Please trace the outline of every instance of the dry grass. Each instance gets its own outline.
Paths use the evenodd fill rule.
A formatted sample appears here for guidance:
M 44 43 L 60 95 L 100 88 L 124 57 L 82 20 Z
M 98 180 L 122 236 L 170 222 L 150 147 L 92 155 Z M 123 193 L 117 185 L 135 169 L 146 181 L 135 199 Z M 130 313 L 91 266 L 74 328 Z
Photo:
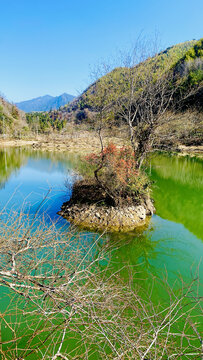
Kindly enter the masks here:
M 65 133 L 53 133 L 49 135 L 40 135 L 40 136 L 27 139 L 0 139 L 0 147 L 13 146 L 22 146 L 31 145 L 35 149 L 39 149 L 51 151 L 53 150 L 60 151 L 68 151 L 73 153 L 88 154 L 92 152 L 96 152 L 100 151 L 100 142 L 98 137 L 95 131 L 91 130 L 84 130 L 77 126 L 70 126 Z M 114 129 L 105 133 L 104 134 L 104 146 L 106 146 L 112 142 L 118 146 L 126 145 L 126 141 L 123 135 L 123 130 L 118 131 Z
M 40 135 L 28 134 L 27 138 L 21 139 L 6 139 L 2 137 L 0 140 L 0 147 L 15 146 L 33 146 L 33 149 L 39 149 L 51 151 L 68 151 L 74 153 L 87 154 L 100 151 L 100 142 L 97 133 L 86 124 L 77 125 L 69 123 L 61 133 L 51 133 L 48 135 Z M 191 111 L 187 111 L 173 116 L 169 112 L 161 125 L 157 130 L 157 139 L 154 141 L 158 144 L 169 144 L 168 149 L 173 149 L 174 147 L 180 150 L 184 154 L 192 154 L 201 153 L 203 150 L 201 142 L 203 143 L 203 118 L 202 113 Z M 127 130 L 125 126 L 118 128 L 114 127 L 103 131 L 104 146 L 106 146 L 112 142 L 117 146 L 129 145 Z M 197 136 L 200 143 L 196 144 L 197 140 Z M 166 121 L 168 117 L 170 120 Z M 194 144 L 192 143 L 194 139 Z

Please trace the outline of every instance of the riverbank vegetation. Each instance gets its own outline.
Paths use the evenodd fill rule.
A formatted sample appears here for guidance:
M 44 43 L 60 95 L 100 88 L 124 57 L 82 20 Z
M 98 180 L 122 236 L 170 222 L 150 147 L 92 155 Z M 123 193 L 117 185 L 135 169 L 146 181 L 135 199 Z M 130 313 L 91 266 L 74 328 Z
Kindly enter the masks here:
M 190 285 L 180 281 L 179 286 L 170 287 L 166 278 L 158 281 L 163 290 L 165 301 L 155 304 L 152 298 L 153 289 L 146 289 L 140 286 L 136 286 L 133 280 L 136 276 L 135 272 L 129 267 L 125 267 L 129 275 L 129 282 L 124 281 L 122 277 L 123 265 L 114 273 L 111 268 L 110 262 L 111 254 L 115 249 L 112 245 L 97 235 L 90 243 L 80 239 L 80 235 L 72 229 L 67 232 L 53 224 L 48 226 L 36 213 L 33 218 L 22 213 L 8 218 L 5 213 L 1 211 L 0 236 L 0 282 L 4 296 L 2 304 L 1 323 L 1 343 L 0 350 L 1 358 L 6 360 L 21 359 L 126 359 L 198 359 L 202 353 L 202 347 L 199 327 L 201 310 L 198 289 L 198 276 L 195 275 Z

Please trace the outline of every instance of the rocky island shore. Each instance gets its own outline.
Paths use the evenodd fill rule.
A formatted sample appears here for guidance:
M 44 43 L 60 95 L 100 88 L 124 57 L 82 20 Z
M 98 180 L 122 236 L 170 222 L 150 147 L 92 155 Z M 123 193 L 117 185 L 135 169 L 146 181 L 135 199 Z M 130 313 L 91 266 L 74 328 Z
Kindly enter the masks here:
M 88 186 L 79 182 L 74 185 L 71 199 L 63 204 L 59 213 L 59 214 L 65 218 L 71 223 L 82 228 L 94 231 L 104 231 L 117 232 L 115 231 L 124 232 L 132 231 L 139 227 L 147 225 L 151 216 L 155 211 L 152 201 L 149 197 L 134 204 L 126 205 L 112 206 L 105 195 L 99 187 L 95 188 L 90 185 Z

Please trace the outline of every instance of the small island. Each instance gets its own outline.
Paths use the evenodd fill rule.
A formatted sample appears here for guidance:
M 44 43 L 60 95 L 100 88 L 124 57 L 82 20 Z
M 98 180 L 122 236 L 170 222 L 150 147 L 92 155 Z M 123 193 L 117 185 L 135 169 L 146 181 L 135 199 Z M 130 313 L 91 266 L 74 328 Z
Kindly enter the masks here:
M 71 200 L 65 203 L 64 203 L 59 214 L 72 223 L 82 228 L 94 231 L 109 231 L 113 232 L 117 231 L 126 232 L 134 230 L 138 227 L 144 227 L 149 221 L 150 217 L 155 210 L 153 203 L 149 197 L 144 199 L 136 204 L 128 204 L 112 206 L 104 191 L 101 187 L 93 185 L 87 185 L 82 180 L 74 184 Z
M 93 153 L 83 158 L 83 172 L 85 168 L 85 173 L 83 178 L 75 182 L 73 186 L 71 199 L 63 205 L 59 214 L 75 225 L 90 230 L 105 231 L 109 231 L 113 232 L 118 231 L 126 232 L 131 231 L 138 227 L 146 225 L 150 216 L 156 211 L 150 198 L 150 182 L 147 176 L 141 169 L 137 168 L 137 164 L 131 147 L 127 146 L 118 147 L 111 143 L 98 154 Z

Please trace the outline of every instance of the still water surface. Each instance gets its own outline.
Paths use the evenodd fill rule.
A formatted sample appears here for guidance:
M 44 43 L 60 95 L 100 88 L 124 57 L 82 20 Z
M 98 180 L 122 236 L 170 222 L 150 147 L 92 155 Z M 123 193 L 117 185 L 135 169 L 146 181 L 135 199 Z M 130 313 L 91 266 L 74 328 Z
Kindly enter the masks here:
M 108 235 L 109 239 L 115 247 L 112 260 L 116 267 L 122 264 L 139 265 L 139 273 L 136 278 L 138 279 L 154 276 L 162 277 L 167 273 L 171 285 L 179 275 L 186 281 L 191 281 L 191 272 L 195 272 L 196 268 L 200 264 L 200 277 L 203 278 L 203 267 L 200 263 L 203 250 L 203 161 L 193 158 L 156 155 L 150 160 L 150 174 L 153 181 L 153 195 L 157 212 L 152 218 L 148 228 L 144 233 L 134 232 L 126 234 L 114 234 Z M 72 172 L 75 165 L 79 160 L 77 156 L 61 153 L 52 153 L 36 151 L 26 148 L 9 148 L 0 150 L 0 210 L 6 206 L 7 211 L 13 210 L 29 212 L 31 217 L 35 212 L 43 198 L 51 188 L 51 191 L 40 210 L 40 213 L 46 212 L 48 222 L 53 220 L 66 225 L 68 230 L 69 224 L 57 214 L 63 202 L 71 196 L 71 185 L 73 181 Z M 94 237 L 92 233 L 83 232 L 83 236 L 90 244 Z M 118 242 L 123 245 L 117 248 Z M 70 187 L 64 186 L 68 183 Z
M 149 171 L 153 184 L 153 195 L 157 212 L 151 219 L 148 227 L 144 232 L 138 231 L 122 234 L 106 234 L 103 241 L 108 241 L 114 249 L 110 258 L 111 264 L 114 271 L 125 265 L 129 265 L 133 275 L 135 286 L 141 284 L 151 289 L 154 277 L 162 278 L 167 275 L 169 285 L 180 284 L 177 279 L 181 278 L 187 282 L 191 282 L 191 274 L 195 272 L 200 263 L 200 277 L 203 278 L 203 268 L 200 262 L 203 250 L 203 161 L 197 159 L 183 158 L 171 156 L 155 155 L 149 162 Z M 69 223 L 57 214 L 62 204 L 71 197 L 71 186 L 74 180 L 73 173 L 74 168 L 80 160 L 78 156 L 64 153 L 52 153 L 36 151 L 28 148 L 8 148 L 0 150 L 0 213 L 3 208 L 8 212 L 26 212 L 31 217 L 39 210 L 39 215 L 46 214 L 45 218 L 47 223 L 54 221 L 68 230 Z M 95 239 L 95 233 L 81 231 L 79 238 L 84 249 L 90 248 Z M 158 282 L 153 288 L 152 297 L 155 302 L 163 301 L 165 295 Z M 9 305 L 8 296 L 5 296 L 5 289 L 0 288 L 0 311 L 4 311 Z M 9 332 L 5 325 L 2 334 L 5 340 L 9 339 Z M 123 270 L 120 275 L 128 281 L 129 271 Z M 68 339 L 69 347 L 75 348 L 75 342 Z M 47 198 L 39 209 L 39 205 L 49 191 Z M 29 359 L 35 359 L 35 355 L 31 355 Z

